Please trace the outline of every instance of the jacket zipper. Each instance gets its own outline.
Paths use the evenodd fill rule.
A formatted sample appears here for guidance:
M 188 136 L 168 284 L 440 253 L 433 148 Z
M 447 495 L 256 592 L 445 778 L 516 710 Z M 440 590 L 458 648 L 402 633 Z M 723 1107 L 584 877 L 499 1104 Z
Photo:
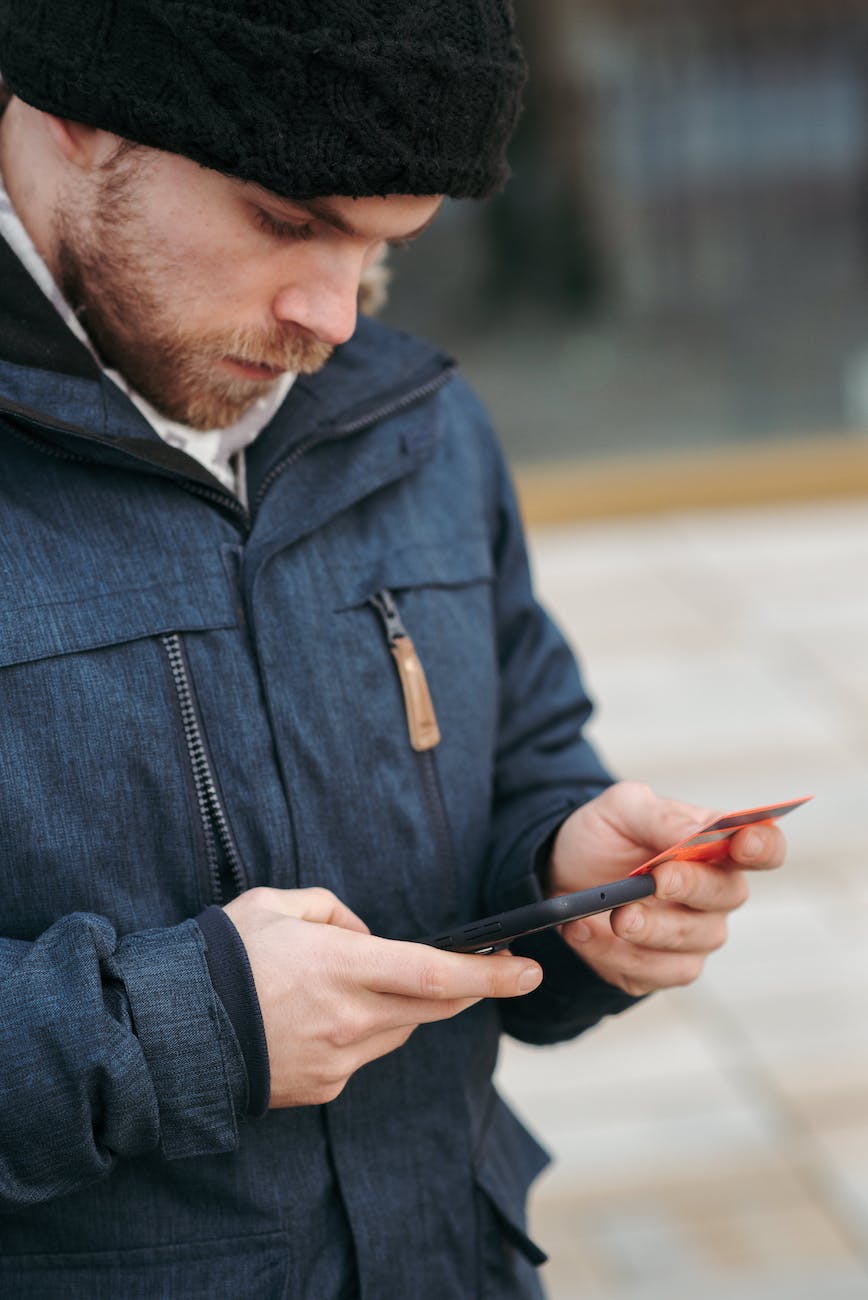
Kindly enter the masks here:
M 410 742 L 415 752 L 424 754 L 440 744 L 441 736 L 423 667 L 414 646 L 403 625 L 391 592 L 383 588 L 369 599 L 379 614 L 383 623 L 390 652 L 396 665 L 403 694 Z
M 94 457 L 58 448 L 46 443 L 40 435 L 56 433 L 83 439 L 87 443 L 94 443 L 99 446 L 104 444 L 101 440 L 51 422 L 39 419 L 25 412 L 9 407 L 0 400 L 0 415 L 6 415 L 12 435 L 52 458 L 80 464 L 94 464 Z M 122 452 L 138 465 L 146 465 L 151 469 L 157 469 L 161 476 L 178 485 L 192 494 L 221 506 L 234 514 L 245 529 L 249 528 L 251 517 L 240 501 L 229 492 L 198 483 L 168 469 L 154 465 L 147 459 L 119 445 L 111 449 Z M 29 426 L 36 432 L 32 433 L 16 427 L 16 423 Z
M 427 806 L 434 830 L 439 860 L 451 871 L 457 899 L 457 862 L 434 754 L 441 736 L 423 666 L 403 623 L 392 593 L 387 589 L 382 589 L 369 598 L 369 603 L 378 613 L 384 629 L 389 650 L 397 668 L 403 696 L 410 744 L 415 754 Z
M 166 652 L 179 705 L 183 729 L 205 841 L 212 901 L 221 904 L 247 889 L 245 874 L 218 791 L 207 747 L 200 723 L 189 672 L 181 638 L 177 633 L 161 637 Z

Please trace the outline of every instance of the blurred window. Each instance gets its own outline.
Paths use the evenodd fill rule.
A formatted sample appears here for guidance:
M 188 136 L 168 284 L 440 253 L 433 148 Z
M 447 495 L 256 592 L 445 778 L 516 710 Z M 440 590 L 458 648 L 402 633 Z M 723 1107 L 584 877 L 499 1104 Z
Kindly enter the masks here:
M 510 453 L 521 461 L 822 435 L 868 428 L 868 42 L 868 5 L 848 0 L 519 0 L 516 11 L 532 69 L 526 112 L 513 147 L 514 180 L 491 205 L 451 204 L 444 220 L 398 268 L 389 317 L 452 348 L 492 409 Z

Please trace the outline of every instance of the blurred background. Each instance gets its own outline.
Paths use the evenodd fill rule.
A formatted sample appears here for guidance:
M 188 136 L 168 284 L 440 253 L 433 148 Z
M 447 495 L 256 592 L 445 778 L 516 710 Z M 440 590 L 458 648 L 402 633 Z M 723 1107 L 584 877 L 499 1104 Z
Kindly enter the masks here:
M 532 1196 L 532 1231 L 552 1259 L 542 1272 L 553 1300 L 866 1300 L 868 1289 L 868 896 L 864 819 L 868 778 L 868 3 L 846 0 L 516 0 L 533 77 L 513 154 L 514 182 L 492 205 L 451 204 L 426 238 L 399 261 L 387 318 L 449 348 L 490 407 L 517 475 L 540 592 L 580 654 L 599 706 L 593 735 L 614 771 L 710 808 L 732 808 L 813 793 L 816 800 L 784 822 L 792 847 L 786 869 L 755 881 L 752 898 L 697 985 L 655 997 L 571 1044 L 544 1053 L 507 1042 L 500 1069 L 500 1087 L 557 1159 Z
M 518 21 L 532 71 L 525 112 L 512 152 L 514 182 L 492 204 L 452 203 L 423 243 L 400 260 L 388 318 L 450 347 L 489 405 L 514 464 L 524 470 L 531 517 L 537 517 L 538 484 L 548 499 L 545 517 L 630 505 L 696 499 L 683 475 L 698 459 L 726 478 L 719 488 L 703 488 L 712 501 L 730 494 L 745 451 L 753 454 L 755 472 L 795 496 L 816 486 L 868 485 L 864 432 L 868 419 L 868 4 L 857 0 L 517 0 Z M 593 460 L 591 477 L 563 476 L 577 456 Z M 791 457 L 772 470 L 765 457 L 785 441 Z M 651 465 L 652 483 L 635 469 L 637 456 Z

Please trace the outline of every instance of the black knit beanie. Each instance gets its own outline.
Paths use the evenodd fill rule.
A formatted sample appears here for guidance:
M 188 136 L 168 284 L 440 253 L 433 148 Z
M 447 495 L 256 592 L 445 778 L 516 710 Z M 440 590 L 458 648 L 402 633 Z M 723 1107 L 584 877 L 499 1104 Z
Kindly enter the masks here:
M 502 186 L 508 174 L 504 152 L 517 116 L 525 69 L 514 31 L 510 0 L 0 0 L 0 71 L 9 89 L 30 105 L 196 161 L 288 197 L 384 195 L 390 193 L 483 197 Z

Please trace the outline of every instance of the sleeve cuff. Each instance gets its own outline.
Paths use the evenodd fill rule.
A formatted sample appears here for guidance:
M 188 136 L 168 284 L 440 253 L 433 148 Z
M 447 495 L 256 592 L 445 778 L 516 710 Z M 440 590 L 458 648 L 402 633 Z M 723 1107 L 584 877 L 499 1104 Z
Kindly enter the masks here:
M 260 1006 L 246 949 L 239 933 L 222 907 L 214 905 L 207 908 L 195 918 L 206 940 L 205 958 L 213 987 L 230 1020 L 243 1055 L 248 1077 L 248 1113 L 257 1118 L 267 1113 L 270 1095 L 270 1076 L 267 1044 Z
M 230 1026 L 210 980 L 204 954 L 205 941 L 201 930 L 190 920 L 174 927 L 139 932 L 123 937 L 107 966 L 112 977 L 122 980 L 126 993 L 131 1021 L 149 1069 L 159 1110 L 160 1146 L 165 1159 L 174 1159 L 235 1150 L 238 1143 L 237 1113 L 245 1079 L 242 1055 Z M 221 1030 L 221 1017 L 225 1017 L 226 1027 Z

